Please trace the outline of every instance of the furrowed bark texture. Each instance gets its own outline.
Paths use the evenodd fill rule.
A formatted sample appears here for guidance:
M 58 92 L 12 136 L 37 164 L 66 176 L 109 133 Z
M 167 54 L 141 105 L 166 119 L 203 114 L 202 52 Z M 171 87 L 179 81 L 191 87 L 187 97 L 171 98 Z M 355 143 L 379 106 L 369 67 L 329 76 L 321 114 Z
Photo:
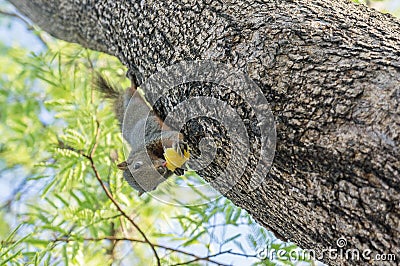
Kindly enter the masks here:
M 231 191 L 223 191 L 223 184 L 213 184 L 237 205 L 245 209 L 262 225 L 276 233 L 280 238 L 293 241 L 303 248 L 312 248 L 320 252 L 324 249 L 335 246 L 339 237 L 347 237 L 347 248 L 370 249 L 375 253 L 395 253 L 399 261 L 400 216 L 400 22 L 393 17 L 343 0 L 327 1 L 252 1 L 248 0 L 208 1 L 114 1 L 66 0 L 50 1 L 39 0 L 25 1 L 11 0 L 17 8 L 44 29 L 56 37 L 117 56 L 141 82 L 162 67 L 184 60 L 210 59 L 229 64 L 246 73 L 259 85 L 269 102 L 276 121 L 277 147 L 273 166 L 267 178 L 257 190 L 249 192 L 247 186 L 252 171 L 247 172 Z M 209 182 L 221 171 L 229 158 L 229 149 L 222 149 L 211 167 L 200 173 Z M 168 98 L 163 100 L 163 108 L 159 109 L 162 116 L 173 108 L 173 103 L 185 99 L 185 93 L 172 90 Z M 201 133 L 198 127 L 188 127 L 185 132 L 187 140 L 194 148 Z M 356 261 L 331 260 L 325 256 L 324 261 L 330 264 L 361 264 Z M 215 136 L 220 129 L 209 121 L 200 121 L 199 125 L 208 123 L 210 134 Z M 250 136 L 257 143 L 260 137 L 249 128 Z M 199 87 L 192 87 L 200 95 L 206 95 L 207 91 Z M 252 150 L 251 162 L 258 161 L 257 150 Z M 230 91 L 220 91 L 221 99 Z M 229 104 L 234 104 L 239 99 L 233 99 Z

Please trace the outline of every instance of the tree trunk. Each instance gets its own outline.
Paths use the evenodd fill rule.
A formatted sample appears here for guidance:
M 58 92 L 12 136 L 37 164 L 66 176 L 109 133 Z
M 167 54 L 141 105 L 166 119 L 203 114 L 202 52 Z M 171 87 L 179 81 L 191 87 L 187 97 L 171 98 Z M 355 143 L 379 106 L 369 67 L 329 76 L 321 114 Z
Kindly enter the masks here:
M 375 254 L 396 254 L 399 261 L 400 236 L 400 22 L 393 17 L 344 0 L 324 1 L 260 1 L 238 0 L 216 1 L 190 1 L 180 0 L 150 1 L 40 0 L 10 0 L 14 5 L 43 29 L 58 38 L 117 56 L 129 69 L 141 83 L 158 69 L 183 60 L 209 59 L 231 65 L 247 74 L 258 84 L 269 103 L 276 122 L 277 142 L 274 163 L 267 178 L 257 190 L 247 190 L 252 171 L 246 171 L 239 182 L 229 191 L 224 191 L 218 182 L 212 183 L 238 206 L 247 210 L 257 222 L 274 232 L 280 239 L 295 242 L 302 248 L 316 249 L 319 254 L 330 247 L 336 248 L 336 240 L 344 236 L 348 242 L 346 248 L 369 249 Z M 211 167 L 199 173 L 210 183 L 229 160 L 229 152 L 222 152 L 222 160 L 215 160 Z M 185 137 L 194 148 L 201 133 L 197 127 L 186 128 Z M 162 99 L 163 108 L 158 109 L 162 117 L 173 108 L 171 100 Z M 325 253 L 323 261 L 330 264 L 343 264 L 344 260 L 328 258 Z M 183 93 L 171 92 L 171 98 L 178 102 L 186 97 Z M 209 91 L 200 86 L 192 88 L 199 95 L 207 95 Z M 249 160 L 258 160 L 257 150 L 253 150 Z M 255 138 L 259 137 L 252 128 L 246 128 Z M 348 260 L 346 264 L 360 265 L 360 262 Z

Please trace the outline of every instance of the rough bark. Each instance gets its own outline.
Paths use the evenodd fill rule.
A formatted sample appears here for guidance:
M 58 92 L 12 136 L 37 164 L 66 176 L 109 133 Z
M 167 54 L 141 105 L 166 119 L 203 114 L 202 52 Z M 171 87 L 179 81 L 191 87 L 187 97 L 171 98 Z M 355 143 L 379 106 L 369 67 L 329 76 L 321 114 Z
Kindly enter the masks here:
M 344 235 L 348 242 L 347 248 L 370 249 L 375 253 L 393 253 L 399 256 L 400 242 L 400 37 L 400 22 L 393 17 L 343 0 L 327 1 L 251 1 L 247 0 L 213 1 L 124 1 L 64 0 L 52 1 L 36 0 L 28 1 L 10 0 L 17 8 L 44 29 L 56 37 L 117 56 L 131 70 L 141 83 L 157 69 L 184 60 L 209 59 L 229 64 L 248 74 L 261 88 L 270 105 L 276 121 L 277 147 L 273 166 L 266 180 L 259 189 L 249 192 L 247 186 L 252 171 L 246 171 L 242 179 L 232 190 L 223 193 L 236 204 L 245 209 L 262 225 L 270 229 L 284 240 L 291 240 L 303 248 L 312 248 L 319 251 L 336 245 L 336 240 Z M 222 159 L 214 162 L 213 167 L 200 173 L 208 182 L 223 169 L 230 152 L 222 152 Z M 173 103 L 185 99 L 184 93 L 172 91 L 159 110 L 162 116 L 173 108 Z M 194 146 L 201 134 L 196 127 L 188 127 L 185 133 L 187 140 Z M 325 262 L 338 265 L 345 262 L 326 258 Z M 201 95 L 207 92 L 196 86 L 195 91 Z M 249 159 L 257 161 L 257 150 Z M 348 261 L 345 263 L 357 265 L 361 262 Z

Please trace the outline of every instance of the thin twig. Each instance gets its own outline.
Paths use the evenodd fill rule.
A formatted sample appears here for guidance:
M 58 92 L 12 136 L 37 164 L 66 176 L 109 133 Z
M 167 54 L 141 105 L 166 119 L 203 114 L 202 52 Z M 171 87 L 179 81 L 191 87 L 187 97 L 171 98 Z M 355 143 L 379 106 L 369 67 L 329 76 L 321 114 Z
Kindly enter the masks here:
M 25 194 L 24 191 L 26 188 L 27 182 L 28 182 L 30 177 L 28 176 L 29 177 L 25 177 L 20 183 L 12 192 L 8 199 L 1 205 L 0 204 L 0 209 L 4 209 L 2 208 L 8 209 L 12 206 L 11 205 L 14 201 L 18 194 L 24 195 Z M 8 169 L 4 169 L 7 170 L 12 170 L 12 168 Z
M 14 18 L 15 18 L 21 21 L 26 25 L 28 30 L 33 32 L 35 33 L 36 31 L 35 27 L 27 20 L 22 16 L 19 15 L 19 14 L 3 10 L 0 9 L 0 14 Z M 48 46 L 46 42 L 40 34 L 41 33 L 37 33 L 34 35 L 36 35 L 41 42 L 45 47 L 49 47 Z
M 214 263 L 220 265 L 226 265 L 219 262 L 214 261 L 209 258 L 211 258 L 224 254 L 228 254 L 233 255 L 240 256 L 248 258 L 254 258 L 258 257 L 254 254 L 252 254 L 250 255 L 241 253 L 233 252 L 231 250 L 228 250 L 224 251 L 220 251 L 219 253 L 211 254 L 213 255 L 208 255 L 204 257 L 197 257 L 197 256 L 192 260 L 181 263 L 171 265 L 171 266 L 186 265 L 198 261 L 203 260 Z
M 11 12 L 3 10 L 0 9 L 0 14 L 11 17 L 16 18 L 22 21 L 22 22 L 30 27 L 31 27 L 31 25 L 25 18 L 21 16 L 16 13 Z
M 256 255 L 251 255 L 240 253 L 233 252 L 230 250 L 221 251 L 217 253 L 205 256 L 206 257 L 201 257 L 193 253 L 178 249 L 158 244 L 154 244 L 154 247 L 166 250 L 188 256 L 193 257 L 193 259 L 185 262 L 172 265 L 170 266 L 185 265 L 193 262 L 200 261 L 206 261 L 218 265 L 223 265 L 227 266 L 227 265 L 212 259 L 213 258 L 225 254 L 227 254 L 249 258 L 256 257 Z M 83 237 L 85 238 L 78 237 L 76 240 L 73 235 L 69 237 L 60 237 L 50 240 L 40 240 L 42 241 L 46 241 L 54 243 L 63 242 L 67 243 L 76 241 L 80 240 L 87 241 L 102 241 L 106 240 L 113 241 L 115 244 L 119 241 L 127 241 L 139 243 L 148 244 L 148 242 L 144 240 L 133 238 L 126 237 L 106 236 L 97 238 L 89 237 Z M 15 243 L 15 241 L 7 241 L 9 242 L 0 241 L 0 244 L 5 245 L 5 246 L 11 244 Z
M 111 262 L 115 261 L 115 252 L 118 241 L 112 240 L 112 241 L 109 248 L 108 247 L 107 252 L 111 257 L 111 261 L 110 266 L 114 263 Z M 113 237 L 115 237 L 117 233 L 114 222 L 111 222 L 110 225 L 110 232 Z
M 226 265 L 211 259 L 213 257 L 215 257 L 223 254 L 227 254 L 240 255 L 239 253 L 232 253 L 231 250 L 223 251 L 218 253 L 203 257 L 200 257 L 195 254 L 189 252 L 166 246 L 157 244 L 154 244 L 155 247 L 174 252 L 193 257 L 194 259 L 190 261 L 191 262 L 199 261 L 202 260 L 219 265 Z M 88 241 L 98 241 L 109 240 L 117 242 L 120 241 L 127 241 L 141 243 L 148 243 L 145 241 L 133 238 L 123 237 L 105 236 L 107 237 L 93 238 L 83 238 L 83 240 Z M 66 238 L 57 238 L 52 241 L 55 242 L 70 242 L 75 241 L 74 239 Z M 177 265 L 186 265 L 190 262 L 185 262 L 186 263 L 174 264 Z M 248 255 L 244 254 L 243 256 L 250 256 Z
M 94 154 L 98 143 L 100 132 L 100 126 L 97 120 L 96 122 L 97 126 L 95 137 L 95 142 L 91 150 L 89 155 L 85 154 L 82 150 L 77 150 L 73 148 L 68 146 L 61 142 L 59 145 L 62 145 L 62 148 L 67 149 L 74 151 L 78 153 L 82 156 L 89 160 L 92 169 L 94 173 L 96 178 L 100 184 L 103 190 L 114 205 L 117 209 L 133 226 L 143 237 L 145 242 L 149 244 L 156 258 L 158 266 L 161 266 L 161 262 L 153 243 L 149 241 L 149 240 L 145 234 L 141 229 L 125 211 L 120 206 L 104 183 L 98 171 L 93 159 Z
M 171 265 L 171 266 L 186 265 L 187 265 L 194 262 L 202 260 L 214 263 L 214 264 L 230 266 L 227 264 L 223 264 L 219 262 L 217 262 L 213 260 L 210 259 L 212 258 L 221 255 L 225 254 L 229 254 L 230 252 L 230 250 L 225 250 L 227 251 L 221 251 L 221 252 L 210 255 L 203 257 L 195 257 L 194 259 L 181 263 L 179 263 Z
M 158 266 L 161 266 L 161 262 L 154 245 L 153 243 L 149 241 L 145 234 L 135 222 L 126 213 L 121 207 L 117 201 L 114 198 L 102 180 L 98 171 L 95 165 L 93 158 L 89 155 L 82 154 L 84 157 L 88 159 L 91 165 L 91 167 L 94 173 L 96 178 L 99 182 L 100 184 L 107 196 L 112 202 L 120 213 L 131 223 L 142 236 L 144 239 L 150 246 L 156 258 Z

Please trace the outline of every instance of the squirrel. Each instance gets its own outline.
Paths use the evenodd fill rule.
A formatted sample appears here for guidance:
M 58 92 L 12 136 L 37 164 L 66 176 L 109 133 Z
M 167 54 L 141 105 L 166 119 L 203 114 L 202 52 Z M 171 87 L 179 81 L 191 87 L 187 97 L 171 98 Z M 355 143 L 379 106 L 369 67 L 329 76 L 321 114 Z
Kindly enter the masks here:
M 123 170 L 123 176 L 130 186 L 137 190 L 140 197 L 145 192 L 151 191 L 173 174 L 180 175 L 184 174 L 183 166 L 190 157 L 190 149 L 187 143 L 183 141 L 183 135 L 176 131 L 168 129 L 162 131 L 163 121 L 157 117 L 137 91 L 136 82 L 132 81 L 132 86 L 124 91 L 117 89 L 113 86 L 101 75 L 97 75 L 95 86 L 105 97 L 113 101 L 115 115 L 118 120 L 124 138 L 132 148 L 127 160 L 117 165 L 118 169 Z

